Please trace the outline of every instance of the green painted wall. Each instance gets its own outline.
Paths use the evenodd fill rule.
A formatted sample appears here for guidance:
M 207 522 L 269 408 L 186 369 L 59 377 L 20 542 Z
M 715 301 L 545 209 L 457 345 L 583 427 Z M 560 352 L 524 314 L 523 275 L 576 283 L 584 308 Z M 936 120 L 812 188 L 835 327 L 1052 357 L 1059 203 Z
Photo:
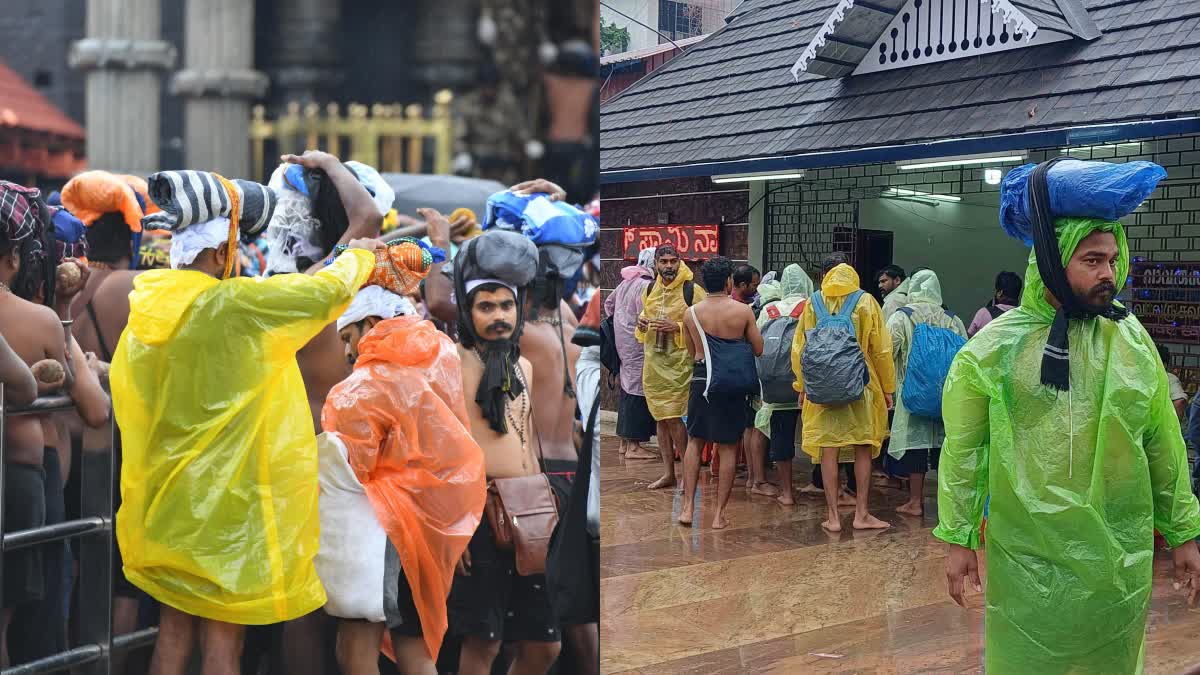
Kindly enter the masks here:
M 909 272 L 918 267 L 927 267 L 936 272 L 941 280 L 945 303 L 968 324 L 975 313 L 993 293 L 996 274 L 1004 270 L 1012 271 L 1024 278 L 1028 257 L 1028 249 L 1002 232 L 998 222 L 998 193 L 983 193 L 966 196 L 970 202 L 929 204 L 895 199 L 868 199 L 859 201 L 859 227 L 894 232 L 893 261 Z

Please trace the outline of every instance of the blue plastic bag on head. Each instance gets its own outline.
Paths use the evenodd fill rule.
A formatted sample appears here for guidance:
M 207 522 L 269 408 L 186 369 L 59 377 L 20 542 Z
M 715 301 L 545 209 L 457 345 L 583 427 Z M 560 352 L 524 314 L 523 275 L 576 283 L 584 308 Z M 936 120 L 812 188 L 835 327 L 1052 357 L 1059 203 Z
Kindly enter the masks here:
M 1064 160 L 1051 167 L 1047 177 L 1051 211 L 1054 217 L 1083 217 L 1115 221 L 1131 213 L 1154 191 L 1157 185 L 1166 175 L 1165 169 L 1151 162 L 1141 161 L 1114 163 L 1096 161 Z M 1037 164 L 1027 164 L 1009 171 L 1001 184 L 1000 207 L 1000 224 L 1006 233 L 1031 247 L 1033 242 L 1032 225 L 1028 200 L 1028 179 Z
M 537 193 L 527 196 L 518 196 L 507 190 L 493 194 L 488 200 L 483 230 L 497 229 L 521 232 L 537 245 L 552 244 L 585 247 L 594 242 L 598 233 L 598 221 L 592 216 L 565 202 L 553 201 L 545 194 Z

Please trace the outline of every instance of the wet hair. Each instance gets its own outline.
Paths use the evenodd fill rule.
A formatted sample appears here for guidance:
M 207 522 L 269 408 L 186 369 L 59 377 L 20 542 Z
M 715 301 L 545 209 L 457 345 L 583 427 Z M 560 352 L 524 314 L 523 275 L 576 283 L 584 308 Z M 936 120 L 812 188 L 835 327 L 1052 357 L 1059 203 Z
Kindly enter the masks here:
M 678 257 L 678 252 L 674 244 L 668 242 L 660 244 L 656 247 L 654 257 L 655 261 L 657 262 L 659 258 L 665 255 L 670 255 Z
M 844 252 L 840 251 L 836 251 L 824 257 L 822 264 L 822 276 L 829 273 L 831 270 L 841 264 L 850 264 L 850 257 Z
M 893 264 L 890 264 L 880 269 L 875 278 L 885 275 L 894 280 L 903 281 L 907 276 L 903 268 Z
M 752 266 L 747 264 L 743 264 L 736 267 L 732 273 L 734 285 L 748 284 L 752 283 L 754 276 L 761 276 L 758 270 Z
M 473 349 L 476 345 L 474 326 L 471 314 L 477 295 L 481 292 L 494 292 L 503 289 L 512 290 L 500 283 L 491 282 L 482 284 L 472 289 L 467 295 L 467 320 L 471 321 L 472 325 L 466 326 L 459 322 L 458 331 L 459 341 L 465 349 Z M 513 299 L 517 299 L 515 295 Z
M 733 274 L 733 265 L 729 258 L 722 256 L 716 256 L 705 261 L 701 267 L 700 273 L 702 282 L 706 292 L 720 292 L 724 290 L 726 283 Z
M 1023 284 L 1022 278 L 1013 272 L 1003 271 L 998 274 L 995 283 L 995 288 L 1002 298 L 1012 301 L 1012 305 L 1020 302 Z
M 132 236 L 129 227 L 125 222 L 122 214 L 111 212 L 102 215 L 88 228 L 87 233 L 89 248 L 89 258 L 98 262 L 113 264 L 122 258 L 131 256 Z
M 1160 343 L 1156 343 L 1157 350 L 1165 368 L 1169 369 L 1171 366 L 1171 353 L 1168 347 L 1164 344 Z

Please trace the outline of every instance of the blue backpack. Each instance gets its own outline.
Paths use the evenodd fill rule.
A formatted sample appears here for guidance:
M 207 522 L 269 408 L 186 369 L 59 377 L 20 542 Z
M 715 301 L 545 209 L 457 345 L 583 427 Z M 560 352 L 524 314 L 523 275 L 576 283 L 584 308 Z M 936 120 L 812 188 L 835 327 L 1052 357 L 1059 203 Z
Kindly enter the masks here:
M 902 391 L 902 402 L 908 412 L 916 416 L 940 420 L 942 416 L 942 395 L 944 384 L 955 356 L 966 343 L 965 339 L 949 329 L 916 322 L 911 308 L 906 307 L 899 309 L 915 324 Z
M 807 332 L 805 345 L 801 358 L 802 371 L 806 398 L 816 404 L 827 406 L 845 405 L 861 399 L 869 377 L 862 349 L 857 342 L 856 332 L 851 316 L 863 292 L 859 290 L 846 297 L 838 314 L 832 316 L 826 308 L 821 292 L 815 293 L 811 302 L 818 324 Z

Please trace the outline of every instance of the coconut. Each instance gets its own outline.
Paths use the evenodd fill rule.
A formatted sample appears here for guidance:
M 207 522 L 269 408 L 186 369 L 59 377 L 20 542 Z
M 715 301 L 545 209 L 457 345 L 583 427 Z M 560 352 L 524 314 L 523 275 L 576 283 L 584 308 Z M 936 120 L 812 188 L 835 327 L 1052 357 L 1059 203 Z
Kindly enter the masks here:
M 30 369 L 38 381 L 47 384 L 55 384 L 63 381 L 65 374 L 62 364 L 56 360 L 52 359 L 45 359 L 34 364 Z

